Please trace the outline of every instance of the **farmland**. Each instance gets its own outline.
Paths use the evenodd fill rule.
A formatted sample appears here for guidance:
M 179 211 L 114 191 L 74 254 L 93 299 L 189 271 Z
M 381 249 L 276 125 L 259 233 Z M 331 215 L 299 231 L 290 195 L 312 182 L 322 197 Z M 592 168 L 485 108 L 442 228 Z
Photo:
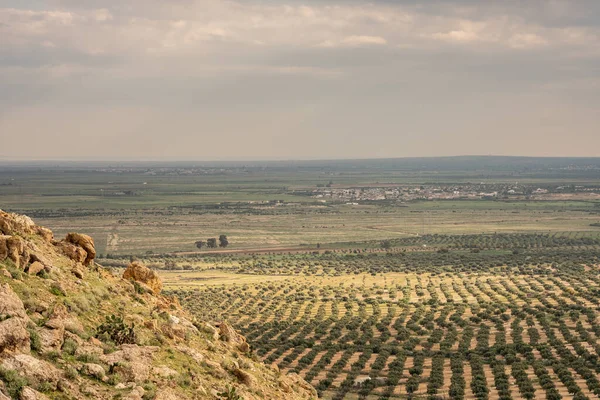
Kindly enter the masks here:
M 600 396 L 600 352 L 598 314 L 600 295 L 598 239 L 572 242 L 505 234 L 502 238 L 482 237 L 479 242 L 488 244 L 486 249 L 475 253 L 464 249 L 473 242 L 459 237 L 436 238 L 445 245 L 454 240 L 453 250 L 420 251 L 406 252 L 399 248 L 384 252 L 347 252 L 323 254 L 255 256 L 247 259 L 229 258 L 220 268 L 186 272 L 165 272 L 163 276 L 167 285 L 198 318 L 228 321 L 245 334 L 259 356 L 267 363 L 277 365 L 280 370 L 297 372 L 316 387 L 323 398 L 342 399 L 434 398 L 469 399 L 571 398 L 592 399 Z M 505 247 L 520 248 L 520 251 L 507 251 Z
M 246 336 L 255 356 L 285 372 L 296 372 L 313 385 L 323 399 L 376 400 L 414 398 L 441 399 L 589 399 L 600 398 L 600 162 L 596 159 L 459 158 L 427 159 L 196 165 L 181 163 L 110 165 L 106 163 L 0 167 L 0 208 L 29 215 L 61 236 L 74 229 L 94 236 L 99 264 L 118 272 L 134 258 L 159 271 L 167 294 L 177 296 L 181 304 L 203 321 L 227 321 Z M 226 235 L 227 247 L 198 249 L 198 242 Z
M 265 248 L 315 248 L 318 244 L 335 248 L 355 246 L 347 243 L 402 238 L 425 234 L 460 234 L 506 232 L 566 232 L 596 234 L 600 229 L 591 225 L 600 222 L 600 162 L 596 159 L 561 159 L 479 158 L 468 158 L 301 162 L 239 163 L 200 165 L 181 163 L 76 163 L 28 165 L 12 164 L 0 165 L 0 206 L 5 210 L 28 214 L 62 236 L 70 230 L 86 231 L 93 236 L 99 253 L 122 256 L 196 251 L 195 241 L 226 233 L 230 239 L 231 249 L 250 250 Z M 376 187 L 432 194 L 373 201 L 367 195 L 351 201 L 319 196 L 328 186 L 337 191 Z M 438 194 L 459 192 L 451 199 L 437 199 Z M 497 193 L 496 197 L 482 201 L 480 193 Z M 542 188 L 546 195 L 529 195 Z

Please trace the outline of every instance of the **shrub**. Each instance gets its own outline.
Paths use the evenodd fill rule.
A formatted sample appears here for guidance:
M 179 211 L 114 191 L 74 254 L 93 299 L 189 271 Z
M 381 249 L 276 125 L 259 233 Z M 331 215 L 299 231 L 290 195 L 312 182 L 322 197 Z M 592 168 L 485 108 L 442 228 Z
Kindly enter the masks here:
M 20 394 L 24 387 L 29 385 L 28 381 L 25 377 L 21 377 L 15 370 L 8 370 L 0 367 L 0 378 L 5 384 L 6 389 L 9 394 L 11 398 L 20 398 Z
M 75 380 L 78 375 L 78 371 L 74 368 L 70 366 L 66 369 L 65 376 L 66 378 L 70 380 Z
M 222 392 L 217 393 L 218 396 L 223 399 L 228 400 L 240 400 L 243 398 L 238 394 L 237 393 L 236 388 L 231 386 L 227 386 L 225 390 Z
M 114 315 L 106 316 L 106 321 L 97 328 L 96 337 L 100 339 L 109 340 L 113 342 L 117 345 L 126 344 L 135 344 L 136 338 L 133 322 L 130 326 L 125 324 L 122 317 L 118 317 Z
M 67 354 L 72 356 L 73 355 L 74 355 L 78 347 L 78 344 L 73 340 L 69 338 L 66 338 L 64 342 L 62 347 L 62 351 Z
M 97 355 L 93 354 L 82 354 L 77 357 L 77 360 L 86 363 L 99 363 L 99 359 Z
M 142 396 L 143 400 L 151 400 L 155 398 L 156 394 L 157 388 L 155 384 L 151 382 L 147 382 L 142 386 L 145 391 L 144 395 Z
M 36 330 L 32 328 L 28 328 L 27 330 L 28 330 L 30 337 L 30 344 L 31 350 L 36 351 L 36 352 L 41 350 L 42 342 L 41 344 L 41 339 L 39 335 Z

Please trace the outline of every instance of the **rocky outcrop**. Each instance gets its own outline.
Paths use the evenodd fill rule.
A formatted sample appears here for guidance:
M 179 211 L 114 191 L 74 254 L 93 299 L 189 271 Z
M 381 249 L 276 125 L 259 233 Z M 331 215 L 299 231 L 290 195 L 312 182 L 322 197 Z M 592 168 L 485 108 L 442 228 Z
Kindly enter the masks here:
M 316 389 L 308 383 L 299 375 L 295 373 L 291 373 L 286 376 L 286 380 L 288 381 L 288 385 L 291 385 L 294 389 L 298 390 L 300 388 L 309 394 L 309 397 L 316 399 L 318 396 Z
M 36 275 L 46 268 L 45 265 L 38 261 L 34 261 L 28 268 L 27 270 L 28 274 L 32 275 Z
M 265 366 L 252 356 L 246 339 L 225 323 L 214 325 L 192 319 L 175 298 L 161 295 L 162 283 L 157 274 L 140 263 L 132 263 L 120 278 L 113 271 L 93 264 L 95 253 L 94 242 L 89 236 L 71 233 L 64 240 L 55 241 L 50 230 L 36 226 L 29 218 L 0 211 L 0 369 L 11 371 L 10 376 L 0 375 L 0 399 L 46 400 L 50 398 L 72 398 L 185 400 L 195 398 L 221 398 L 218 394 L 230 388 L 234 394 L 246 399 L 316 399 L 315 391 L 298 377 L 289 378 Z M 13 385 L 18 377 L 21 387 Z
M 121 346 L 120 350 L 110 354 L 100 357 L 101 361 L 109 365 L 115 371 L 119 372 L 124 379 L 129 382 L 142 382 L 148 379 L 152 368 L 152 362 L 154 353 L 160 349 L 155 346 L 141 346 L 128 344 Z
M 50 400 L 49 397 L 29 387 L 24 387 L 20 395 L 20 400 Z
M 0 262 L 10 259 L 18 269 L 26 270 L 30 263 L 40 262 L 34 266 L 33 272 L 38 269 L 37 273 L 41 272 L 40 266 L 49 271 L 50 266 L 40 254 L 38 250 L 34 244 L 24 239 L 27 235 L 39 234 L 45 240 L 52 235 L 51 231 L 45 228 L 35 226 L 32 220 L 28 217 L 7 213 L 0 210 Z
M 9 213 L 0 210 L 0 233 L 5 235 L 26 234 L 30 234 L 36 231 L 34 222 L 28 217 L 24 215 Z
M 2 368 L 15 370 L 28 379 L 29 383 L 36 386 L 45 385 L 55 389 L 62 374 L 58 369 L 48 362 L 39 359 L 27 354 L 19 354 L 4 360 L 1 364 Z
M 29 253 L 22 238 L 18 236 L 0 235 L 0 261 L 4 261 L 8 258 L 15 264 L 17 268 L 23 269 L 29 260 Z
M 227 323 L 223 322 L 219 326 L 219 334 L 222 339 L 227 342 L 234 345 L 237 349 L 243 353 L 246 353 L 250 351 L 250 347 L 246 341 L 246 338 L 238 333 L 230 326 Z
M 30 350 L 30 335 L 27 329 L 27 325 L 29 318 L 26 313 L 23 303 L 9 285 L 5 284 L 0 287 L 0 356 L 5 353 L 28 353 Z
M 105 372 L 104 368 L 100 365 L 93 363 L 85 363 L 81 366 L 80 371 L 80 373 L 88 376 L 93 377 L 99 380 L 103 380 L 105 377 Z
M 66 237 L 65 241 L 72 244 L 77 246 L 85 251 L 86 255 L 83 261 L 84 266 L 90 265 L 96 256 L 96 252 L 94 242 L 90 236 L 82 234 L 76 233 L 69 233 Z
M 61 241 L 56 243 L 56 247 L 61 253 L 73 261 L 77 263 L 84 263 L 87 258 L 87 252 L 82 248 L 71 243 L 65 241 Z
M 26 324 L 24 321 L 17 318 L 12 318 L 0 322 L 0 355 L 4 353 L 14 353 L 12 352 L 20 353 L 29 352 L 30 348 L 30 335 L 26 328 Z
M 150 289 L 153 293 L 158 294 L 162 291 L 162 282 L 156 273 L 156 272 L 148 268 L 141 263 L 134 260 L 127 268 L 123 274 L 123 278 L 129 280 L 135 281 L 144 285 Z

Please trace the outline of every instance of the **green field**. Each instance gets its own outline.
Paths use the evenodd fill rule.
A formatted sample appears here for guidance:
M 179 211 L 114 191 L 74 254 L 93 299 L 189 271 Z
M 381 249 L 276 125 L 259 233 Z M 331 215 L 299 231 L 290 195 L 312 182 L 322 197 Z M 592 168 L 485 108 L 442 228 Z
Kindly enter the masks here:
M 491 190 L 517 181 L 532 188 L 554 185 L 577 185 L 600 194 L 597 159 L 526 159 L 476 158 L 373 160 L 356 161 L 195 165 L 189 164 L 72 164 L 31 166 L 17 165 L 0 165 L 0 208 L 28 214 L 61 236 L 71 230 L 86 231 L 94 237 L 100 254 L 119 255 L 195 251 L 196 240 L 227 234 L 231 250 L 328 246 L 347 247 L 346 243 L 399 238 L 432 233 L 458 234 L 504 232 L 580 232 L 594 235 L 600 228 L 589 225 L 600 222 L 600 198 L 575 195 L 535 201 L 521 197 L 488 201 L 475 199 L 465 200 L 362 201 L 355 205 L 347 205 L 345 201 L 322 201 L 310 195 L 312 190 L 331 184 L 336 188 L 352 188 L 373 185 L 403 185 L 413 188 L 472 184 Z

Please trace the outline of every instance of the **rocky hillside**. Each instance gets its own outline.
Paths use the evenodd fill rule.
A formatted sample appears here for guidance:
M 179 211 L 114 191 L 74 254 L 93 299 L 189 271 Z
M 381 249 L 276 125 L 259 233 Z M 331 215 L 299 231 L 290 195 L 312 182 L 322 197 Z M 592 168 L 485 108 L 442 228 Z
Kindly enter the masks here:
M 316 399 L 316 391 L 296 375 L 283 375 L 275 368 L 263 365 L 254 355 L 246 340 L 225 323 L 193 320 L 181 307 L 176 299 L 160 295 L 162 284 L 154 272 L 137 263 L 132 263 L 121 277 L 94 263 L 95 252 L 93 240 L 89 236 L 72 233 L 62 240 L 56 240 L 50 230 L 37 226 L 28 217 L 0 212 L 0 399 L 206 399 Z

